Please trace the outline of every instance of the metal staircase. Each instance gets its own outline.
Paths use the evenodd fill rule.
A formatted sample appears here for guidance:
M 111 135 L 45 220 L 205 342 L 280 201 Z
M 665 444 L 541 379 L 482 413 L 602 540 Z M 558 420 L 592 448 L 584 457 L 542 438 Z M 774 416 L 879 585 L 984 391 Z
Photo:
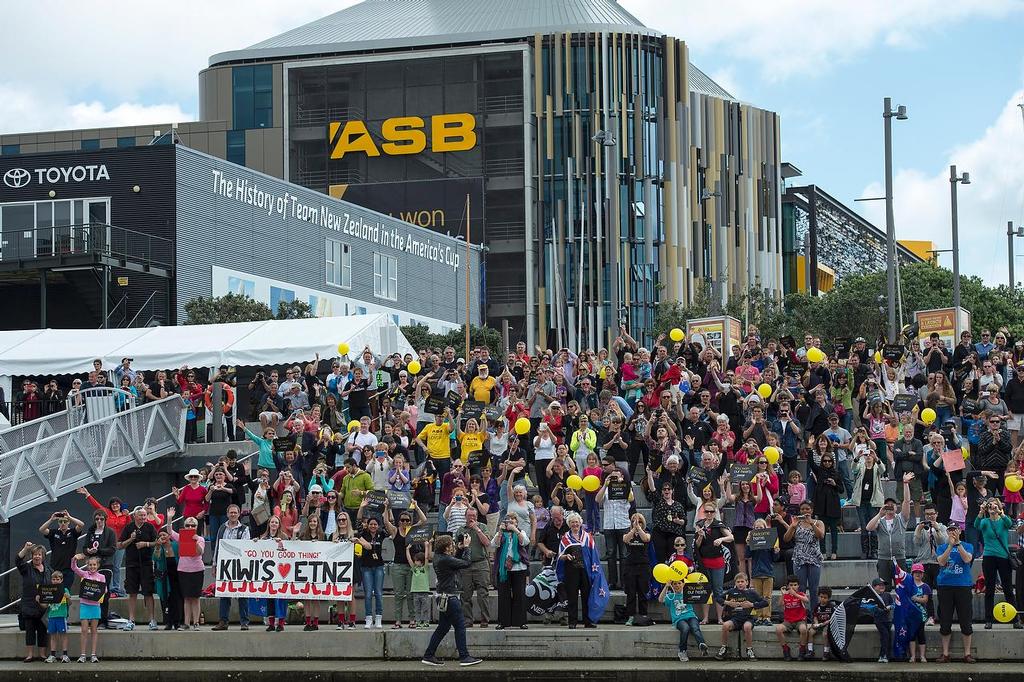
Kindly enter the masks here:
M 0 432 L 3 450 L 0 454 L 0 522 L 6 522 L 14 515 L 36 506 L 55 501 L 62 495 L 166 455 L 183 451 L 187 409 L 179 396 L 172 396 L 159 401 L 137 406 L 133 395 L 116 389 L 89 389 L 68 397 L 68 410 Z

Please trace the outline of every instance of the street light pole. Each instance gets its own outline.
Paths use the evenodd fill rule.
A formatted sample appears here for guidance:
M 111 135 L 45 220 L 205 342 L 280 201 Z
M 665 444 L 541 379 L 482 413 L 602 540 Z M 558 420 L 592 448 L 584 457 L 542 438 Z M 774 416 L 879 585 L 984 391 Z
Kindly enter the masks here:
M 1015 231 L 1012 220 L 1007 223 L 1008 251 L 1009 292 L 1013 293 L 1015 286 L 1014 264 L 1015 262 L 1014 246 L 1013 237 L 1024 237 L 1024 226 L 1017 227 Z
M 892 101 L 891 97 L 885 97 L 883 114 L 884 124 L 885 189 L 886 213 L 887 280 L 888 296 L 888 343 L 896 343 L 897 336 L 896 303 L 896 246 L 893 205 L 892 140 L 892 118 L 899 120 L 907 120 L 906 106 L 898 105 L 896 110 L 892 110 Z
M 958 227 L 957 184 L 961 183 L 965 185 L 970 184 L 970 178 L 969 173 L 965 172 L 958 176 L 956 166 L 950 165 L 951 205 L 952 247 L 953 275 L 953 306 L 957 311 L 961 306 L 961 295 L 959 261 Z

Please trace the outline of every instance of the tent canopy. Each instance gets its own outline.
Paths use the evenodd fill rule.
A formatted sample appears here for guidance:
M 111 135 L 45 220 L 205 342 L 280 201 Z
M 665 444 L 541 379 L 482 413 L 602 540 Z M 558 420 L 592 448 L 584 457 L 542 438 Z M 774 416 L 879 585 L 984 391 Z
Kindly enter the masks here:
M 105 368 L 117 367 L 124 356 L 133 358 L 132 369 L 148 371 L 177 368 L 186 364 L 193 367 L 275 365 L 312 361 L 317 353 L 323 358 L 336 357 L 340 342 L 348 343 L 352 358 L 368 345 L 376 354 L 413 353 L 413 348 L 388 315 L 380 313 L 367 315 L 206 325 L 116 329 L 55 329 L 0 331 L 0 376 L 84 374 L 91 370 L 93 359 L 101 359 Z

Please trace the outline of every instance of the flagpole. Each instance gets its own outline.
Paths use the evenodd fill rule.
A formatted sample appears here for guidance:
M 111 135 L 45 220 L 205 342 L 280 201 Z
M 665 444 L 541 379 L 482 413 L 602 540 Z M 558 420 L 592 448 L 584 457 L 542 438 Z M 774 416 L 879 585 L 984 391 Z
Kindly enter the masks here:
M 466 243 L 465 254 L 465 289 L 466 293 L 465 300 L 465 357 L 468 363 L 470 360 L 470 196 L 467 192 L 465 209 L 466 217 L 466 230 L 465 239 Z

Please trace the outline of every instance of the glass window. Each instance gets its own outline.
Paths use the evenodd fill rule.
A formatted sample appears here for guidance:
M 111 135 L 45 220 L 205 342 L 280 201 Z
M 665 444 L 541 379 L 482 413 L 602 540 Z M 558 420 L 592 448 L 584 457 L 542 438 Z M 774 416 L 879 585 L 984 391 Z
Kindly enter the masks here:
M 334 239 L 326 238 L 326 280 L 328 284 L 344 288 L 351 288 L 351 256 L 350 245 Z
M 100 149 L 100 143 L 98 139 L 82 139 L 80 145 L 81 150 L 96 150 Z
M 245 130 L 233 130 L 227 132 L 226 141 L 227 148 L 226 151 L 227 161 L 241 165 L 245 165 L 246 159 L 245 134 Z
M 117 137 L 117 148 L 128 148 L 136 146 L 136 137 Z
M 391 300 L 397 300 L 397 288 L 398 284 L 397 267 L 397 259 L 383 254 L 374 253 L 374 296 Z
M 242 130 L 272 126 L 273 94 L 273 65 L 235 66 L 232 71 L 233 122 L 232 129 Z
M 20 154 L 20 144 L 4 144 L 0 150 L 0 154 L 5 155 L 16 155 Z

